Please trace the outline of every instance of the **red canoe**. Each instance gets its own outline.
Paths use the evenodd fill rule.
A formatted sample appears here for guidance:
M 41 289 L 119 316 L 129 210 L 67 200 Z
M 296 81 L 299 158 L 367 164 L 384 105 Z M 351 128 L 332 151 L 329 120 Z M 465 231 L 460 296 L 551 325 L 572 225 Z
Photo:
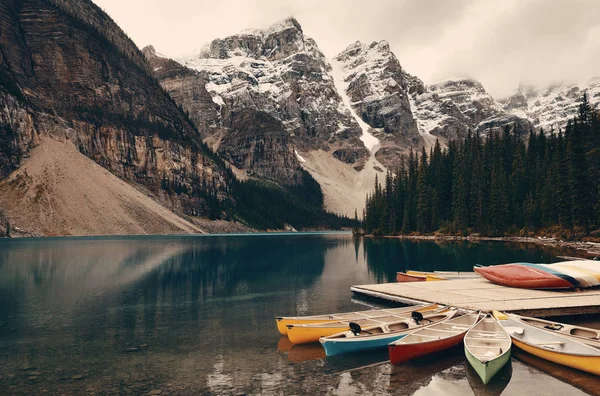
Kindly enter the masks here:
M 391 363 L 395 365 L 403 363 L 414 358 L 441 351 L 451 348 L 461 343 L 469 329 L 473 327 L 478 321 L 480 317 L 480 313 L 474 313 L 461 316 L 428 326 L 412 333 L 388 346 L 389 355 Z
M 519 264 L 506 264 L 504 265 L 485 267 L 474 267 L 474 271 L 484 278 L 494 283 L 509 287 L 533 289 L 569 289 L 575 286 L 565 279 L 541 269 Z
M 427 277 L 426 276 L 410 275 L 403 272 L 397 272 L 396 282 L 419 282 L 426 281 Z

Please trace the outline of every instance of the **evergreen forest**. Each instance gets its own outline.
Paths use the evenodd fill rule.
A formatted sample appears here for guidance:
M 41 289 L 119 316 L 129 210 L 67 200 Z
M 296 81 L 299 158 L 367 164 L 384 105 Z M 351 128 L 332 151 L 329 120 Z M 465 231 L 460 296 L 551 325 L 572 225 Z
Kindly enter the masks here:
M 355 214 L 355 228 L 362 227 L 366 234 L 382 235 L 443 233 L 456 235 L 507 236 L 552 235 L 570 239 L 589 235 L 600 236 L 600 115 L 590 105 L 588 99 L 584 94 L 576 117 L 569 121 L 563 131 L 532 131 L 525 138 L 518 136 L 507 126 L 502 132 L 490 132 L 484 136 L 469 132 L 463 140 L 452 141 L 443 150 L 438 141 L 429 152 L 412 153 L 402 158 L 400 167 L 393 172 L 388 172 L 384 180 L 376 180 L 374 191 L 367 198 L 362 224 Z

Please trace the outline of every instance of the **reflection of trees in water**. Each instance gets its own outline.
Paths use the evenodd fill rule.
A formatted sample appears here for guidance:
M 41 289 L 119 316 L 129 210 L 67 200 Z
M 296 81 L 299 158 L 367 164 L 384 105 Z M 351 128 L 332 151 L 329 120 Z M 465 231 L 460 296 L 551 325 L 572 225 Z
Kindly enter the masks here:
M 490 241 L 471 242 L 467 241 L 449 241 L 411 240 L 395 238 L 364 238 L 363 242 L 368 265 L 379 281 L 391 280 L 395 278 L 396 271 L 416 270 L 429 271 L 439 270 L 462 271 L 471 271 L 474 264 L 488 265 L 522 261 L 539 263 L 555 261 L 554 256 L 560 254 L 569 254 L 571 250 L 550 249 L 537 245 L 522 243 L 509 243 Z

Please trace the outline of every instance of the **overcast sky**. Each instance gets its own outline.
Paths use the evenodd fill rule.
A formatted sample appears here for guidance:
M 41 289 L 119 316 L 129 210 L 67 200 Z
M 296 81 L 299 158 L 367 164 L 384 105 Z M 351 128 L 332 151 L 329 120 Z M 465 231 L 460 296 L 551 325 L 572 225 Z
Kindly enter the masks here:
M 313 37 L 326 55 L 332 57 L 357 39 L 366 42 L 387 40 L 404 68 L 428 83 L 455 77 L 472 77 L 478 79 L 492 95 L 499 97 L 510 94 L 519 83 L 543 85 L 566 80 L 581 83 L 594 76 L 600 76 L 600 0 L 209 0 L 93 0 L 115 20 L 140 48 L 152 43 L 158 51 L 172 58 L 191 53 L 213 39 L 233 34 L 247 28 L 262 28 L 289 16 L 294 16 L 300 22 L 306 35 Z

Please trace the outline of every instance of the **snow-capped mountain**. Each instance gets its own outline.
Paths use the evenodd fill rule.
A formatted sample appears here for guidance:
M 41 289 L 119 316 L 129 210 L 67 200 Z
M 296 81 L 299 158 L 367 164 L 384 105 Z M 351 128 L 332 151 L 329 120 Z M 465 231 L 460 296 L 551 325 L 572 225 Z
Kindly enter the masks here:
M 483 133 L 510 125 L 520 134 L 529 130 L 529 121 L 508 112 L 488 94 L 480 83 L 471 79 L 450 80 L 427 86 L 417 77 L 410 75 L 402 67 L 386 41 L 365 44 L 357 41 L 335 57 L 332 63 L 339 62 L 345 74 L 346 90 L 351 99 L 351 106 L 373 129 L 374 135 L 380 139 L 382 148 L 377 152 L 377 158 L 386 165 L 395 165 L 400 153 L 404 153 L 410 148 L 431 147 L 438 138 L 444 145 L 448 139 L 464 137 L 469 129 Z
M 337 72 L 334 77 L 344 83 L 338 89 L 350 99 L 347 104 L 372 130 L 373 134 L 379 141 L 381 146 L 375 155 L 386 166 L 396 165 L 400 154 L 404 153 L 410 148 L 422 145 L 423 139 L 420 135 L 412 113 L 408 94 L 409 88 L 408 76 L 402 68 L 398 60 L 391 51 L 387 42 L 383 41 L 366 44 L 357 41 L 335 57 L 332 61 L 333 70 Z
M 455 79 L 426 86 L 421 90 L 415 90 L 411 97 L 412 108 L 421 133 L 428 136 L 428 141 L 432 142 L 432 137 L 439 138 L 443 143 L 450 139 L 461 138 L 465 136 L 468 130 L 485 134 L 492 130 L 502 129 L 505 125 L 509 125 L 519 134 L 524 134 L 529 130 L 530 124 L 528 120 L 509 113 L 501 107 L 477 80 L 470 79 Z M 419 81 L 419 87 L 423 84 Z
M 582 91 L 569 89 L 544 96 L 523 88 L 515 95 L 501 103 L 493 98 L 480 83 L 472 79 L 457 79 L 426 85 L 417 77 L 406 72 L 386 41 L 367 43 L 355 42 L 331 59 L 327 59 L 314 40 L 306 36 L 297 20 L 290 17 L 263 30 L 247 30 L 229 37 L 215 39 L 193 54 L 174 61 L 160 56 L 150 47 L 144 53 L 161 84 L 197 125 L 205 141 L 226 160 L 243 172 L 242 176 L 265 177 L 285 184 L 299 180 L 297 169 L 301 167 L 309 171 L 322 187 L 327 209 L 352 216 L 355 208 L 362 210 L 366 193 L 372 189 L 375 177 L 396 166 L 403 155 L 412 149 L 431 148 L 439 138 L 443 146 L 451 139 L 464 137 L 469 130 L 485 135 L 509 126 L 519 135 L 526 135 L 533 125 L 542 125 L 560 106 L 560 98 L 576 100 Z M 600 84 L 598 80 L 589 91 L 592 103 L 599 101 Z M 560 119 L 565 119 L 573 112 L 569 107 Z
M 361 129 L 341 100 L 330 74 L 331 67 L 313 39 L 305 36 L 299 23 L 292 17 L 263 30 L 246 30 L 239 34 L 221 39 L 215 39 L 194 55 L 179 59 L 180 64 L 198 72 L 206 81 L 206 88 L 219 108 L 224 125 L 228 125 L 231 112 L 242 108 L 262 111 L 281 121 L 289 134 L 295 138 L 295 143 L 301 151 L 320 149 L 330 150 L 337 159 L 361 168 L 369 154 L 359 140 Z
M 581 87 L 575 84 L 557 84 L 541 89 L 527 85 L 522 85 L 518 87 L 514 94 L 499 101 L 505 110 L 520 117 L 530 119 L 536 129 L 542 128 L 547 132 L 552 130 L 557 131 L 565 126 L 568 120 L 576 115 L 584 92 L 587 92 L 590 104 L 595 107 L 600 107 L 600 77 L 596 77 L 588 82 L 585 86 Z

